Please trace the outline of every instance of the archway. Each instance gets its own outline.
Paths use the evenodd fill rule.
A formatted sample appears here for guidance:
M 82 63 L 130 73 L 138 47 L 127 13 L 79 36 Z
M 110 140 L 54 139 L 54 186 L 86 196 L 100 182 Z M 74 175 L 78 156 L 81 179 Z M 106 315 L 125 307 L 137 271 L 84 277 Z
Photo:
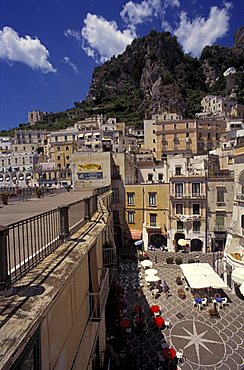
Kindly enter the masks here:
M 164 235 L 159 233 L 154 233 L 156 234 L 150 234 L 149 237 L 149 246 L 151 246 L 155 248 L 166 248 L 167 246 L 167 239 Z
M 174 238 L 175 246 L 175 250 L 176 252 L 180 250 L 182 250 L 182 246 L 179 245 L 178 242 L 179 239 L 185 239 L 185 234 L 183 233 L 176 233 Z
M 199 251 L 197 252 L 202 251 L 203 246 L 203 242 L 199 239 L 192 239 L 191 242 L 191 252 L 197 251 Z

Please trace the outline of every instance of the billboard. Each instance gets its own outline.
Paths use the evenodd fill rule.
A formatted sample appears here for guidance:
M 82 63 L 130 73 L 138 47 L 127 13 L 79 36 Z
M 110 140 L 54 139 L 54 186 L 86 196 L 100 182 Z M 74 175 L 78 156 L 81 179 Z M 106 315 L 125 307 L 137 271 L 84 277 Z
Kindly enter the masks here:
M 103 178 L 102 165 L 93 163 L 88 163 L 90 164 L 78 164 L 77 167 L 77 175 L 79 180 L 84 180 L 101 179 Z

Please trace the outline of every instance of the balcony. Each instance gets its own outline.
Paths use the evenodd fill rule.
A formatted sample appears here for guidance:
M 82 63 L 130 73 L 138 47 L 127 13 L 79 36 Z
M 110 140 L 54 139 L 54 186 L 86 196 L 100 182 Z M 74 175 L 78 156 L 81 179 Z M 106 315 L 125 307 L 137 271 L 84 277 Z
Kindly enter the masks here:
M 177 198 L 183 198 L 184 194 L 183 196 L 183 192 L 181 193 L 175 193 L 175 195 L 171 195 Z
M 220 232 L 218 231 L 224 232 L 222 231 L 226 232 L 226 226 L 224 225 L 218 225 L 214 226 L 214 231 Z
M 236 197 L 236 199 L 240 201 L 244 201 L 244 194 L 237 194 Z
M 116 264 L 117 263 L 117 259 L 116 252 L 115 248 L 111 246 L 112 247 L 103 248 L 103 265 L 106 267 L 112 266 Z
M 205 198 L 205 195 L 204 195 L 200 193 L 192 193 L 191 196 L 193 198 Z
M 89 320 L 92 321 L 100 321 L 103 315 L 105 308 L 109 291 L 109 270 L 107 269 L 103 269 L 100 277 L 101 281 L 99 290 L 100 291 L 95 293 L 91 292 L 88 293 L 89 297 Z

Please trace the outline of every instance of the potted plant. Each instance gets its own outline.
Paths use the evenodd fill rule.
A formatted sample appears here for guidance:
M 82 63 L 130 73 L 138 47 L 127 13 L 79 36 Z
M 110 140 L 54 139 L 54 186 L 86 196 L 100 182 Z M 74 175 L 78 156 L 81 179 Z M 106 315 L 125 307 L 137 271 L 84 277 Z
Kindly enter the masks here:
M 41 198 L 41 193 L 42 195 L 41 188 L 39 187 L 37 188 L 36 189 L 36 193 L 38 198 Z
M 188 259 L 188 263 L 195 263 L 195 260 L 193 259 Z
M 172 257 L 167 257 L 166 259 L 166 263 L 169 264 L 173 264 L 174 262 L 174 258 Z
M 179 289 L 178 291 L 178 295 L 181 299 L 185 299 L 186 297 L 186 291 L 185 293 L 184 289 Z
M 7 192 L 3 192 L 0 194 L 1 200 L 2 198 L 2 203 L 5 205 L 9 204 L 8 203 L 9 193 Z
M 182 264 L 182 258 L 180 257 L 176 257 L 175 259 L 175 263 L 178 265 Z
M 182 281 L 181 277 L 178 276 L 176 279 L 177 286 L 178 285 L 182 285 L 183 284 Z

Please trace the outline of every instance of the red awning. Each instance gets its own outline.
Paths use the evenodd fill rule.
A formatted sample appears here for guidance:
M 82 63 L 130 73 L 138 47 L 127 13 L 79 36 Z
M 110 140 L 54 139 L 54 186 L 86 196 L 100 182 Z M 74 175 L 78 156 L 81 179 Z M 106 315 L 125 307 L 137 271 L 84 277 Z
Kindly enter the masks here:
M 130 229 L 131 237 L 133 240 L 140 240 L 142 235 L 142 234 L 141 230 L 133 229 L 131 231 Z

